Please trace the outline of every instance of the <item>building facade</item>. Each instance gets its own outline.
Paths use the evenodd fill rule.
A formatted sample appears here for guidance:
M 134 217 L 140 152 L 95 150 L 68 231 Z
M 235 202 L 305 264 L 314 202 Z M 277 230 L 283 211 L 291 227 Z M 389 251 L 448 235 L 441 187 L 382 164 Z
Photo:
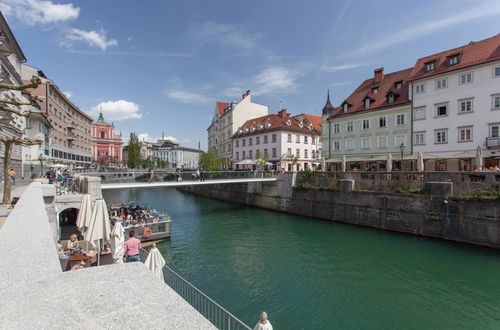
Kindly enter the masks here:
M 418 59 L 411 74 L 411 92 L 413 103 L 413 143 L 415 152 L 424 152 L 429 158 L 425 163 L 426 170 L 472 170 L 480 165 L 475 163 L 475 157 L 478 149 L 481 151 L 485 167 L 499 166 L 500 152 L 500 33 L 496 36 L 460 47 Z
M 91 132 L 93 119 L 66 97 L 66 95 L 40 70 L 23 64 L 21 70 L 22 76 L 24 80 L 29 80 L 33 75 L 39 77 L 42 82 L 38 87 L 30 90 L 31 94 L 38 97 L 39 101 L 39 106 L 48 118 L 53 128 L 50 133 L 49 155 L 42 155 L 48 165 L 55 163 L 61 163 L 75 167 L 79 166 L 84 167 L 88 167 L 91 163 L 92 158 L 91 147 Z
M 105 122 L 102 112 L 101 112 L 97 121 L 93 124 L 92 129 L 91 141 L 92 147 L 92 161 L 100 165 L 112 166 L 116 167 L 122 165 L 123 141 L 121 134 L 119 135 L 115 134 L 114 125 Z
M 233 156 L 231 138 L 238 128 L 244 124 L 248 120 L 259 117 L 264 116 L 268 114 L 268 108 L 269 107 L 252 102 L 250 91 L 248 91 L 243 94 L 240 102 L 233 102 L 229 103 L 221 102 L 217 102 L 211 125 L 207 128 L 208 134 L 208 151 L 215 151 L 220 157 L 224 157 L 227 161 L 227 164 L 230 164 Z
M 293 116 L 282 109 L 277 113 L 248 120 L 238 129 L 232 138 L 233 149 L 232 162 L 233 169 L 238 170 L 252 168 L 257 168 L 256 164 L 245 165 L 245 160 L 256 161 L 261 160 L 271 163 L 273 169 L 287 171 L 298 171 L 308 169 L 314 169 L 319 165 L 321 156 L 321 117 L 305 114 Z
M 408 93 L 409 87 L 409 79 L 412 69 L 408 69 L 384 75 L 384 68 L 374 69 L 374 76 L 366 80 L 338 107 L 332 110 L 328 98 L 323 112 L 325 117 L 330 113 L 327 120 L 328 125 L 323 133 L 323 139 L 329 141 L 328 151 L 323 153 L 329 157 L 327 161 L 332 169 L 339 170 L 344 155 L 347 162 L 347 170 L 385 170 L 389 154 L 393 157 L 395 170 L 401 168 L 401 160 L 411 155 L 411 107 Z M 410 170 L 413 162 L 403 162 L 403 169 Z
M 175 170 L 176 168 L 194 170 L 198 169 L 201 151 L 197 149 L 184 147 L 180 145 L 169 140 L 160 139 L 162 140 L 158 140 L 156 144 L 153 144 L 153 159 L 159 159 L 165 163 L 167 168 Z

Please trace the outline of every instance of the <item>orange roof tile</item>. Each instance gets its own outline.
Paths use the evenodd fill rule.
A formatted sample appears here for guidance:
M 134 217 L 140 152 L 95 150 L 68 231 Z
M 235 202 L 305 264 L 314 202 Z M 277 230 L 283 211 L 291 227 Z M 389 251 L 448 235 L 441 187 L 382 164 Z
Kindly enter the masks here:
M 222 102 L 216 102 L 216 104 L 217 110 L 219 115 L 223 115 L 224 114 L 224 110 L 229 104 L 230 103 Z

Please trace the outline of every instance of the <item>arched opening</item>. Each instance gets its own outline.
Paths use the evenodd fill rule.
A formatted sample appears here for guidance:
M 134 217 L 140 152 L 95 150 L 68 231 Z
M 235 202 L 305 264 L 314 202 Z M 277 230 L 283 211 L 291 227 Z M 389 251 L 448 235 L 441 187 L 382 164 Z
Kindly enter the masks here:
M 60 238 L 62 240 L 69 239 L 70 234 L 77 234 L 79 239 L 82 239 L 81 233 L 77 230 L 76 223 L 79 209 L 75 208 L 68 208 L 59 213 Z

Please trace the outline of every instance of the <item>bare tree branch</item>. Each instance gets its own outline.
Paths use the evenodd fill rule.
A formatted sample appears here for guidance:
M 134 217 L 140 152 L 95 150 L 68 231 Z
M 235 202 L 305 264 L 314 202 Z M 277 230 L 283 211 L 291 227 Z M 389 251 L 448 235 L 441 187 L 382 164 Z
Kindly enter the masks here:
M 10 84 L 0 83 L 0 89 L 4 89 L 20 91 L 30 88 L 34 88 L 38 87 L 39 84 L 41 84 L 41 80 L 39 77 L 33 76 L 29 83 L 20 85 L 18 86 L 12 85 Z

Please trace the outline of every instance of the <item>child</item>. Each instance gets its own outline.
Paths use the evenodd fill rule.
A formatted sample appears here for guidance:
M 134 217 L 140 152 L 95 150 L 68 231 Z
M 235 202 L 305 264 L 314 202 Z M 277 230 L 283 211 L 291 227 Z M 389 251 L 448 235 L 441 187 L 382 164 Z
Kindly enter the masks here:
M 73 234 L 70 236 L 70 240 L 68 240 L 66 248 L 67 248 L 69 255 L 73 255 L 77 254 L 82 253 L 81 250 L 82 250 L 77 239 L 77 235 L 75 234 Z

